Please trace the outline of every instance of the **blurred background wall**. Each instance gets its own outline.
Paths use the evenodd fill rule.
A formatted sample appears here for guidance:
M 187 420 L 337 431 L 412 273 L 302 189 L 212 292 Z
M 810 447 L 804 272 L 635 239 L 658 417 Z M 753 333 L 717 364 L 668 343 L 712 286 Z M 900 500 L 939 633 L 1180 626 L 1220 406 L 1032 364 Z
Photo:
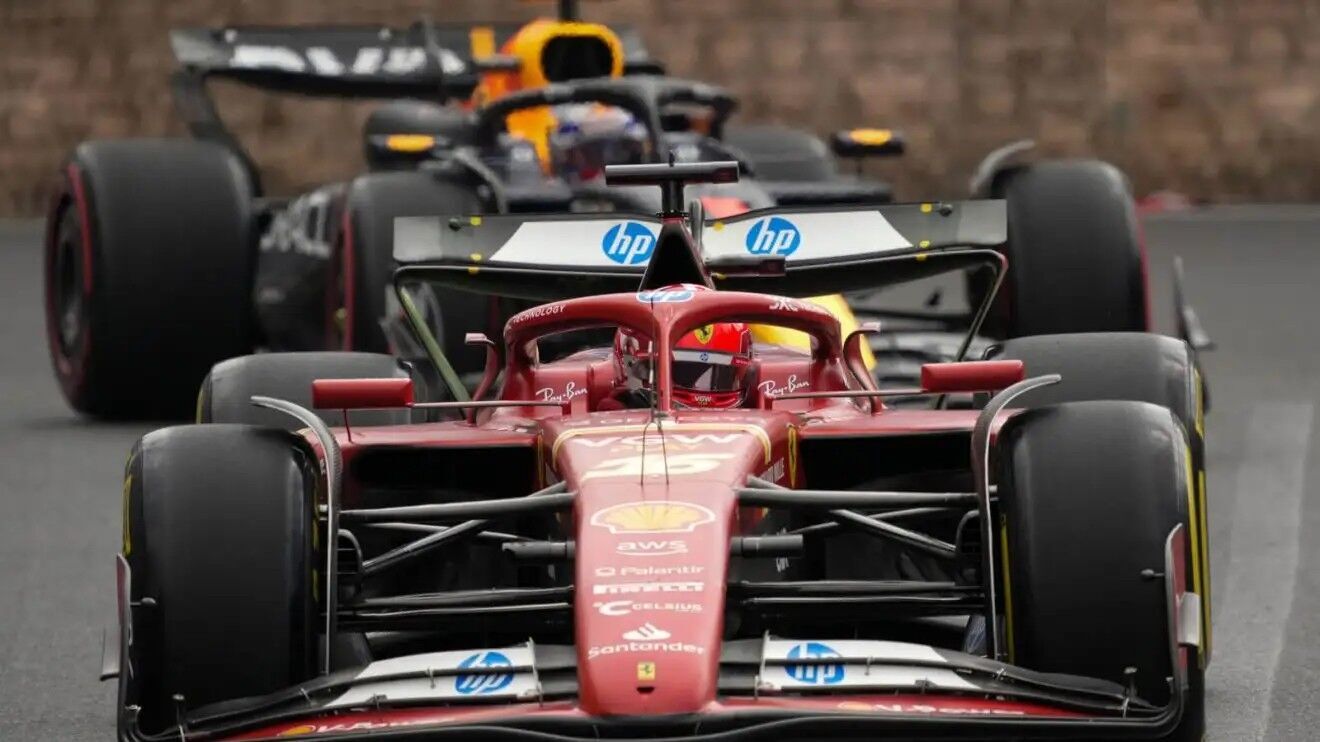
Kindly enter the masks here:
M 910 153 L 903 161 L 868 165 L 872 173 L 894 179 L 903 198 L 963 194 L 968 174 L 987 150 L 1018 137 L 1034 137 L 1050 153 L 1097 156 L 1116 162 L 1132 176 L 1138 195 L 1165 188 L 1216 201 L 1320 199 L 1320 3 L 1315 0 L 612 0 L 586 1 L 586 19 L 635 24 L 670 73 L 724 84 L 743 98 L 742 119 L 795 124 L 822 133 L 847 125 L 889 126 L 907 132 Z M 0 215 L 36 215 L 45 208 L 54 172 L 69 149 L 84 138 L 179 135 L 165 79 L 172 65 L 166 29 L 187 25 L 383 22 L 404 26 L 427 13 L 435 20 L 518 20 L 554 12 L 554 5 L 499 0 L 0 0 Z M 293 99 L 224 88 L 218 96 L 222 112 L 262 165 L 272 193 L 345 175 L 360 166 L 361 105 Z

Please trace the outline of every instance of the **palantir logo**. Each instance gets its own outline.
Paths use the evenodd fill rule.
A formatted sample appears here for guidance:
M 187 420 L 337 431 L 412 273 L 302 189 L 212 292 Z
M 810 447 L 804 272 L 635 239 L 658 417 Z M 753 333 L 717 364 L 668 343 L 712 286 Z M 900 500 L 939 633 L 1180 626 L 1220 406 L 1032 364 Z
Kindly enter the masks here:
M 839 683 L 844 679 L 846 673 L 844 664 L 830 664 L 814 663 L 792 664 L 791 660 L 816 660 L 842 656 L 830 646 L 817 641 L 794 645 L 787 653 L 787 659 L 791 662 L 785 666 L 786 673 L 795 681 L 817 685 L 831 685 Z
M 757 221 L 748 232 L 745 242 L 747 251 L 753 255 L 789 256 L 797 250 L 801 242 L 801 235 L 797 227 L 784 217 L 772 216 Z
M 512 683 L 513 676 L 511 672 L 460 673 L 455 679 L 455 688 L 458 693 L 465 695 L 486 695 L 500 691 Z M 474 654 L 464 659 L 459 665 L 459 669 L 471 669 L 512 668 L 512 663 L 508 657 L 502 653 L 494 651 L 487 651 Z
M 642 265 L 650 258 L 656 243 L 656 237 L 643 223 L 630 221 L 613 226 L 606 232 L 602 241 L 602 250 L 609 259 L 623 265 Z

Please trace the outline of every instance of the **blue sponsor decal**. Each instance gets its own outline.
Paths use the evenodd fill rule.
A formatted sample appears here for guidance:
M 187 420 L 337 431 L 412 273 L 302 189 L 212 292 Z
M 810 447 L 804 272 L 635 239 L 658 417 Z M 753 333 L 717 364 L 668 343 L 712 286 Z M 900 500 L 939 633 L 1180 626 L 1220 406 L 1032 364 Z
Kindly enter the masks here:
M 614 262 L 625 265 L 638 265 L 646 263 L 653 253 L 656 243 L 656 236 L 647 226 L 639 222 L 625 222 L 610 228 L 606 233 L 602 241 L 602 249 L 605 255 Z
M 773 216 L 759 220 L 750 228 L 745 241 L 746 249 L 751 255 L 772 256 L 789 256 L 797 250 L 801 242 L 801 235 L 797 227 L 790 221 L 782 217 Z
M 455 689 L 458 693 L 466 695 L 486 695 L 500 691 L 511 684 L 514 676 L 510 673 L 484 673 L 460 674 L 455 677 Z M 459 669 L 480 668 L 512 668 L 512 663 L 508 657 L 502 653 L 493 651 L 475 653 L 459 663 Z
M 785 665 L 785 671 L 793 680 L 814 685 L 831 685 L 839 683 L 845 678 L 846 670 L 843 664 L 790 664 Z M 804 659 L 819 660 L 817 659 L 840 657 L 839 653 L 827 645 L 819 642 L 808 642 L 793 646 L 787 653 L 787 660 Z
M 689 301 L 694 295 L 694 291 L 687 289 L 658 289 L 654 290 L 642 291 L 636 294 L 637 301 L 644 303 L 679 303 Z

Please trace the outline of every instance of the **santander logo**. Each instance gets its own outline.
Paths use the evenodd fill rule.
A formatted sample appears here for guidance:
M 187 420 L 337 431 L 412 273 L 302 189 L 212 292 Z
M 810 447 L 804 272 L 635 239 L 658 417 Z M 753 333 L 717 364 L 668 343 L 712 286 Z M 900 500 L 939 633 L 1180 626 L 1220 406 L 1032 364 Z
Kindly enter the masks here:
M 648 622 L 637 628 L 623 633 L 622 638 L 629 641 L 662 641 L 671 637 L 670 633 Z

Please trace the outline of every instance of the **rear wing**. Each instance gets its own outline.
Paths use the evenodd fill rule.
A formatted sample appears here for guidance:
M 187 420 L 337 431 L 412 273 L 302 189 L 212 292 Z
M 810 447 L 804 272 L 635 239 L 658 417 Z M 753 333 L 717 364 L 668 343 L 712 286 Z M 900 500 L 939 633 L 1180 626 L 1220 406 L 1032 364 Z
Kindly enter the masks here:
M 170 32 L 171 46 L 179 66 L 171 79 L 176 107 L 194 137 L 221 143 L 238 154 L 254 177 L 257 173 L 254 163 L 224 124 L 205 87 L 212 78 L 228 79 L 256 88 L 276 92 L 355 99 L 369 98 L 417 98 L 440 102 L 469 99 L 478 84 L 481 71 L 478 49 L 498 48 L 524 25 L 520 23 L 417 23 L 404 28 L 364 25 L 338 25 L 271 27 L 245 26 L 177 29 Z M 639 34 L 622 27 L 617 32 L 624 47 L 625 71 L 655 71 Z
M 700 256 L 718 288 L 803 297 L 867 289 L 910 281 L 959 268 L 990 265 L 998 272 L 1003 260 L 992 248 L 1006 241 L 1006 210 L 1004 201 L 987 200 L 852 207 L 778 207 L 753 211 L 731 218 L 707 221 L 700 231 Z M 426 279 L 459 290 L 543 301 L 636 290 L 662 236 L 661 221 L 652 215 L 614 213 L 544 216 L 409 217 L 396 219 L 394 256 L 402 268 L 401 276 L 425 275 Z
M 478 83 L 477 39 L 490 40 L 497 49 L 521 28 L 523 24 L 419 23 L 406 27 L 333 25 L 319 26 L 194 28 L 171 30 L 171 46 L 182 71 L 202 77 L 222 77 L 267 90 L 347 98 L 423 97 L 439 101 L 468 98 Z M 631 29 L 617 29 L 628 65 L 644 69 L 650 61 L 640 36 Z
M 181 29 L 170 32 L 171 47 L 182 70 L 203 77 L 224 77 L 269 90 L 341 97 L 388 97 L 392 96 L 465 97 L 477 85 L 466 33 L 453 28 L 432 28 L 431 44 L 422 25 L 403 29 L 374 26 L 242 27 L 219 29 Z

